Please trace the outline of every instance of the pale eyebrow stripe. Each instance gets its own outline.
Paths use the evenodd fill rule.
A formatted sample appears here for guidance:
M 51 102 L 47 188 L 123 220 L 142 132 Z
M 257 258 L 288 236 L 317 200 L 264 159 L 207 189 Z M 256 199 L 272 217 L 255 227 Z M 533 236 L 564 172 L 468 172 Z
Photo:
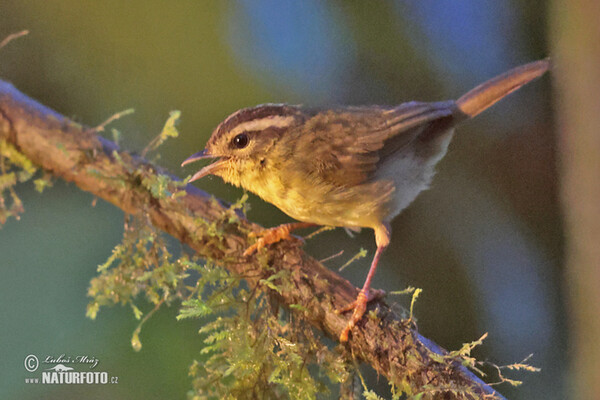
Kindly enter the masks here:
M 233 129 L 230 132 L 231 135 L 235 135 L 241 133 L 245 131 L 259 131 L 270 127 L 279 128 L 283 128 L 288 126 L 292 124 L 295 120 L 295 116 L 270 116 L 245 122 L 238 125 Z

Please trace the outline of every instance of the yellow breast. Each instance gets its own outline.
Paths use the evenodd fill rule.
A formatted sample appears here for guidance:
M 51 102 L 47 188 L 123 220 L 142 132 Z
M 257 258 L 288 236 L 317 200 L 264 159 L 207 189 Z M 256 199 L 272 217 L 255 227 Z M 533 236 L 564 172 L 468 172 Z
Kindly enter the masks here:
M 391 181 L 370 182 L 352 187 L 341 187 L 332 185 L 326 182 L 317 181 L 281 165 L 270 168 L 244 168 L 245 172 L 235 176 L 222 176 L 226 181 L 238 185 L 256 194 L 266 201 L 271 203 L 293 218 L 301 221 L 314 223 L 320 225 L 347 227 L 368 227 L 372 228 L 381 224 L 387 213 L 389 200 L 393 191 L 393 186 Z

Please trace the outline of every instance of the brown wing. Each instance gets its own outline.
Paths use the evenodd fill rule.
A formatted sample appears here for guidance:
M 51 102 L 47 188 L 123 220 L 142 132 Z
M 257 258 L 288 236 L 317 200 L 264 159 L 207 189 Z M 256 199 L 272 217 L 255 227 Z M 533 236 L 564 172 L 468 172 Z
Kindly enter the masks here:
M 296 163 L 309 178 L 321 180 L 342 187 L 354 186 L 365 182 L 374 171 L 378 162 L 390 156 L 411 143 L 434 121 L 453 115 L 456 109 L 454 101 L 427 103 L 411 102 L 395 107 L 352 107 L 317 113 L 306 121 L 290 156 L 309 155 L 302 163 Z

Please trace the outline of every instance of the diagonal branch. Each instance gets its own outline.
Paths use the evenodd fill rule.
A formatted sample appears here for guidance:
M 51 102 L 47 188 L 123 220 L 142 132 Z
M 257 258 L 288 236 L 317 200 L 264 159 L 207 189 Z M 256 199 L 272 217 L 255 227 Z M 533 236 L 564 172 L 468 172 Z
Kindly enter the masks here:
M 120 150 L 116 144 L 96 135 L 94 129 L 87 129 L 27 97 L 8 83 L 0 81 L 0 139 L 9 141 L 38 166 L 121 208 L 124 212 L 134 214 L 145 211 L 153 224 L 191 247 L 201 256 L 215 260 L 231 271 L 246 277 L 250 286 L 269 273 L 262 266 L 266 263 L 276 271 L 282 269 L 290 271 L 291 283 L 279 297 L 283 305 L 301 304 L 302 311 L 297 311 L 301 317 L 336 341 L 347 322 L 344 315 L 335 314 L 335 309 L 354 300 L 357 294 L 356 288 L 347 281 L 304 253 L 297 243 L 280 243 L 253 257 L 243 257 L 242 253 L 247 246 L 246 233 L 260 227 L 242 218 L 234 224 L 224 217 L 228 208 L 191 185 L 185 186 L 185 195 L 176 195 L 166 198 L 155 198 L 144 182 L 149 179 L 165 176 L 177 180 L 165 171 L 142 158 Z M 436 394 L 436 398 L 504 398 L 455 360 L 439 356 L 447 353 L 431 341 L 421 336 L 410 322 L 401 320 L 383 301 L 370 303 L 370 309 L 376 311 L 376 318 L 363 318 L 347 346 L 356 357 L 368 363 L 379 373 L 408 393 L 431 393 L 432 388 L 446 388 Z M 207 227 L 214 223 L 225 235 L 215 237 Z M 173 182 L 173 194 L 178 190 Z

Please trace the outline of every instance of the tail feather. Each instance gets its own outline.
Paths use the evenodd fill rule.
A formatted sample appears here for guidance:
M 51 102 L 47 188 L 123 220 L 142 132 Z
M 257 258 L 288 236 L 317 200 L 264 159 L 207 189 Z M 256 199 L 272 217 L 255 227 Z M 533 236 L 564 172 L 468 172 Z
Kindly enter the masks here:
M 457 100 L 456 103 L 460 111 L 469 117 L 473 117 L 480 113 L 514 91 L 533 80 L 543 75 L 549 69 L 551 64 L 549 59 L 545 59 L 526 64 L 515 68 L 487 81 L 471 90 Z

